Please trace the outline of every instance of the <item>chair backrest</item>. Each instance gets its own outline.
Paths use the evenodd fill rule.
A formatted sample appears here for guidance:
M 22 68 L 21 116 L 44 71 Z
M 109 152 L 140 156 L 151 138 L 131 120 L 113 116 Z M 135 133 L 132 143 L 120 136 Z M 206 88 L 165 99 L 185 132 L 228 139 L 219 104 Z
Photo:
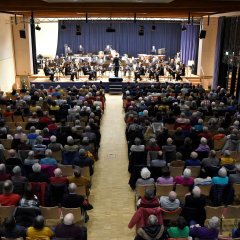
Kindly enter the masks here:
M 170 174 L 170 176 L 174 177 L 179 176 L 181 176 L 183 172 L 184 167 L 177 167 L 169 166 Z
M 4 148 L 9 150 L 10 148 L 11 150 L 12 140 L 13 139 L 1 139 L 1 143 L 4 147 Z
M 201 167 L 199 166 L 187 166 L 187 168 L 191 170 L 191 176 L 195 178 L 199 176 L 200 174 Z
M 228 205 L 226 211 L 224 211 L 224 218 L 227 219 L 239 219 L 240 215 L 240 206 L 238 206 Z
M 64 176 L 72 176 L 73 174 L 73 170 L 72 165 L 59 165 L 57 166 L 61 169 L 63 177 Z
M 185 186 L 180 184 L 176 184 L 176 187 L 175 192 L 176 192 L 178 197 L 185 197 L 185 195 L 189 193 L 189 186 Z
M 225 143 L 225 140 L 224 139 L 220 139 L 218 140 L 214 140 L 213 146 L 214 144 L 214 149 L 215 151 L 222 150 L 223 147 Z
M 71 213 L 74 215 L 75 224 L 76 223 L 82 222 L 83 218 L 82 220 L 82 216 L 81 209 L 79 208 L 66 208 L 62 207 L 61 209 L 63 218 L 66 214 Z
M 86 177 L 87 179 L 91 180 L 90 171 L 89 167 L 88 166 L 86 167 L 81 168 L 81 172 L 82 176 Z
M 15 206 L 0 206 L 0 220 L 2 223 L 4 219 L 12 215 L 15 209 Z
M 198 186 L 201 190 L 201 194 L 208 197 L 210 196 L 210 193 L 212 185 L 210 184 L 208 185 L 198 185 Z
M 18 195 L 23 196 L 25 191 L 26 183 L 24 182 L 13 182 L 13 186 L 14 186 L 13 192 L 16 194 L 20 194 Z
M 181 160 L 174 160 L 176 161 L 172 161 L 171 164 L 172 167 L 184 167 L 185 166 L 185 162 Z
M 61 212 L 59 208 L 57 206 L 53 207 L 46 207 L 40 206 L 41 215 L 46 219 L 60 219 Z
M 63 158 L 62 155 L 62 151 L 61 150 L 59 151 L 53 151 L 52 153 L 52 157 L 56 159 L 57 162 L 61 163 Z
M 45 196 L 47 187 L 47 183 L 43 182 L 30 182 L 31 185 L 33 190 L 34 196 L 35 194 L 38 198 L 41 206 L 45 206 Z
M 206 216 L 207 219 L 209 219 L 213 217 L 214 216 L 219 217 L 217 218 L 222 218 L 223 213 L 224 209 L 224 206 L 215 207 L 209 206 L 205 206 Z
M 235 195 L 238 199 L 240 196 L 240 184 L 235 183 L 233 184 L 234 192 Z
M 66 184 L 58 183 L 50 183 L 48 187 L 49 198 L 50 206 L 56 206 L 61 205 L 64 194 L 68 193 L 67 192 L 67 186 Z
M 77 151 L 70 151 L 66 152 L 63 152 L 63 159 L 62 163 L 68 165 L 73 165 L 75 157 L 77 157 L 78 153 Z
M 30 150 L 18 150 L 18 153 L 19 157 L 24 164 L 24 160 L 28 157 L 28 152 L 29 154 Z
M 76 193 L 76 194 L 81 195 L 86 197 L 87 196 L 86 191 L 86 187 L 84 186 L 79 186 L 78 188 L 77 186 Z
M 162 209 L 163 219 L 166 220 L 176 221 L 180 215 L 182 211 L 182 209 L 180 206 L 179 208 L 173 211 L 167 211 Z
M 153 184 L 139 185 L 137 183 L 136 188 L 136 195 L 140 197 L 144 197 L 145 193 L 145 190 L 149 188 L 154 190 L 155 189 L 155 185 Z
M 156 184 L 156 196 L 159 197 L 164 196 L 168 196 L 169 192 L 173 190 L 174 185 L 170 184 L 162 185 L 164 184 Z

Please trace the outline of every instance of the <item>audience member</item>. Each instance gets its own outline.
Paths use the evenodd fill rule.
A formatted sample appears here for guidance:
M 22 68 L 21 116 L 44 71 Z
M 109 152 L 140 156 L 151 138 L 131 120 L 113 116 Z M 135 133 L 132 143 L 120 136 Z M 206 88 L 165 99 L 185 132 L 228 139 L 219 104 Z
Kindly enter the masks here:
M 160 204 L 161 208 L 163 208 L 165 210 L 169 211 L 173 211 L 179 208 L 180 206 L 180 202 L 178 198 L 177 200 L 177 196 L 176 192 L 172 191 L 171 191 L 168 196 L 161 196 L 160 199 Z

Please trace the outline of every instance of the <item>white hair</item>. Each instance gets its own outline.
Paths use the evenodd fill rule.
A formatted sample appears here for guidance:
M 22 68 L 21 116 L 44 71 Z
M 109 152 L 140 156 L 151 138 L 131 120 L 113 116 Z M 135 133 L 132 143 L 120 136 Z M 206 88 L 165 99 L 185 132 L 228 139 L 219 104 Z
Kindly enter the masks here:
M 154 215 L 150 215 L 148 218 L 148 224 L 151 226 L 156 225 L 158 222 L 158 220 L 156 216 Z
M 67 225 L 72 225 L 74 222 L 74 215 L 71 213 L 69 213 L 65 215 L 63 221 L 64 224 Z
M 198 124 L 202 124 L 203 123 L 203 119 L 199 119 L 198 122 Z
M 74 142 L 74 140 L 72 136 L 68 136 L 67 139 L 67 143 L 69 144 L 73 144 Z
M 176 192 L 174 191 L 170 191 L 168 196 L 170 201 L 175 201 L 175 200 L 177 196 Z
M 52 142 L 56 142 L 56 138 L 57 140 L 56 136 L 52 135 L 50 138 L 51 143 Z
M 52 155 L 52 150 L 50 149 L 46 149 L 45 152 L 45 156 L 47 157 L 51 157 Z
M 167 144 L 172 144 L 173 143 L 173 139 L 171 138 L 167 138 Z
M 149 170 L 147 169 L 149 168 L 144 167 L 146 168 L 142 168 L 141 172 L 141 176 L 143 179 L 147 179 L 150 178 L 151 174 Z
M 41 165 L 39 163 L 35 163 L 34 165 L 33 163 L 32 169 L 34 173 L 39 173 L 41 170 Z
M 215 216 L 211 218 L 208 222 L 208 226 L 210 229 L 214 228 L 218 228 L 219 227 L 219 223 L 220 221 L 218 217 Z
M 201 193 L 201 189 L 197 186 L 195 186 L 192 191 L 193 196 L 196 197 L 200 197 Z
M 1 163 L 3 164 L 0 164 L 0 172 L 5 172 L 6 171 L 6 167 L 5 164 Z
M 223 167 L 219 169 L 218 174 L 220 177 L 226 177 L 227 175 L 227 171 L 225 167 Z
M 194 151 L 192 152 L 191 153 L 190 157 L 194 159 L 196 159 L 198 157 L 198 153 Z
M 56 177 L 61 177 L 62 175 L 62 170 L 60 168 L 56 168 L 54 171 L 55 178 Z
M 207 144 L 207 139 L 203 137 L 200 139 L 201 144 Z
M 224 156 L 225 156 L 229 157 L 231 154 L 229 150 L 225 150 L 224 152 Z
M 185 170 L 183 172 L 183 176 L 186 178 L 190 178 L 191 176 L 191 169 L 187 168 L 185 168 Z
M 20 166 L 15 166 L 12 171 L 14 175 L 15 174 L 20 174 L 21 173 L 21 169 Z

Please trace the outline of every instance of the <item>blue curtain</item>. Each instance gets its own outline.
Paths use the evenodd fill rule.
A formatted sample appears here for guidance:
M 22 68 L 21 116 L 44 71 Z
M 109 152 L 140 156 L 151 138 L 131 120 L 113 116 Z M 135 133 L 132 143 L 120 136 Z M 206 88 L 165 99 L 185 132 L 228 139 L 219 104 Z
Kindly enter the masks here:
M 199 25 L 186 25 L 186 31 L 182 31 L 181 34 L 181 61 L 185 64 L 187 65 L 188 64 L 188 60 L 194 60 L 194 63 L 196 67 L 197 65 L 198 54 L 199 36 Z
M 167 57 L 173 57 L 180 51 L 181 39 L 181 23 L 155 23 L 156 30 L 152 32 L 152 22 L 140 22 L 134 23 L 131 21 L 121 22 L 113 21 L 111 26 L 116 29 L 116 33 L 107 33 L 106 28 L 110 26 L 109 21 L 90 21 L 87 23 L 83 21 L 74 21 L 70 20 L 68 21 L 59 21 L 58 45 L 57 50 L 57 55 L 61 55 L 64 54 L 64 44 L 67 44 L 72 49 L 74 54 L 78 52 L 79 45 L 83 46 L 85 52 L 92 53 L 96 53 L 105 49 L 106 45 L 111 45 L 113 49 L 119 52 L 121 55 L 126 53 L 130 56 L 136 56 L 140 53 L 145 54 L 150 54 L 151 47 L 155 45 L 156 49 L 165 48 Z M 76 35 L 76 25 L 81 25 L 81 36 Z M 144 26 L 144 36 L 139 36 L 138 33 L 140 26 Z M 62 24 L 66 25 L 66 29 L 61 29 Z
M 216 42 L 215 56 L 214 67 L 214 71 L 212 87 L 214 89 L 216 89 L 218 84 L 219 72 L 220 65 L 221 59 L 221 51 L 223 43 L 223 37 L 224 21 L 224 17 L 220 17 L 218 21 L 218 28 Z

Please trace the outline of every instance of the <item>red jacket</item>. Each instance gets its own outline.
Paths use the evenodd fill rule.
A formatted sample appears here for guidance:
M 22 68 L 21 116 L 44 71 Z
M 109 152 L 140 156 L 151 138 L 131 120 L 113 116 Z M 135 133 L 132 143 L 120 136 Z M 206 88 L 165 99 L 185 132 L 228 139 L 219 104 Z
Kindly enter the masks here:
M 150 215 L 154 215 L 158 218 L 158 222 L 159 224 L 163 224 L 163 220 L 162 216 L 161 209 L 160 207 L 156 208 L 142 208 L 140 207 L 135 213 L 130 221 L 128 225 L 129 228 L 133 228 L 136 224 L 137 229 L 138 228 L 147 226 L 148 218 Z
M 14 205 L 16 206 L 20 200 L 21 196 L 20 198 L 20 195 L 12 193 L 12 194 L 7 195 L 3 194 L 0 194 L 0 204 L 3 206 L 10 206 Z

